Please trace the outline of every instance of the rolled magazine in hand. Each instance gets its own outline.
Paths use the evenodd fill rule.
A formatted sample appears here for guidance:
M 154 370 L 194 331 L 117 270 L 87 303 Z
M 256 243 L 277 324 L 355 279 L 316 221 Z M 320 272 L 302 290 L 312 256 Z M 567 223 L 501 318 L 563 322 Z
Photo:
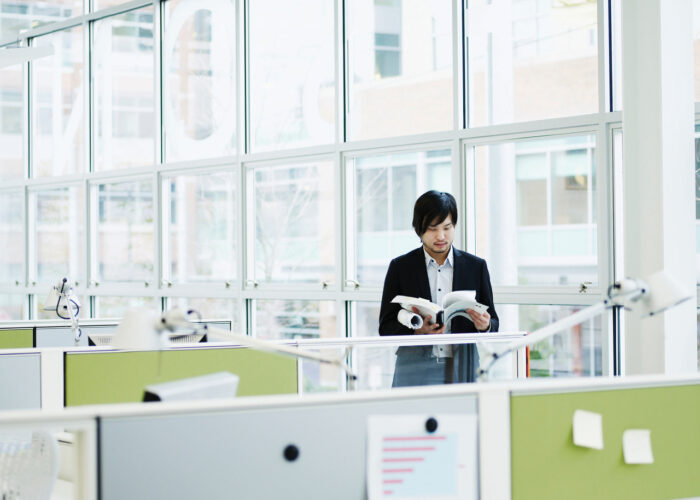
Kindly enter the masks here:
M 422 327 L 423 323 L 423 318 L 419 315 L 415 313 L 409 311 L 405 309 L 401 309 L 398 314 L 398 321 L 403 325 L 411 329 L 418 329 Z
M 456 312 L 471 309 L 479 313 L 483 313 L 488 310 L 488 306 L 478 303 L 475 298 L 476 292 L 473 290 L 452 291 L 443 297 L 443 305 L 440 306 L 426 299 L 398 295 L 391 301 L 394 303 L 399 303 L 405 311 L 412 313 L 414 307 L 418 310 L 418 314 L 422 317 L 431 316 L 431 323 L 437 323 L 441 325 Z M 399 321 L 410 328 L 420 328 L 420 326 L 416 327 L 410 326 L 402 321 L 400 316 Z

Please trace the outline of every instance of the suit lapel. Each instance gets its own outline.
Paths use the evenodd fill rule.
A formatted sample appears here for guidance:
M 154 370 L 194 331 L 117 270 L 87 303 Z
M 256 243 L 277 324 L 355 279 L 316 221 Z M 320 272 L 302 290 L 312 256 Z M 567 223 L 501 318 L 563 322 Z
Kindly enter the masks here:
M 422 245 L 416 252 L 416 260 L 415 267 L 417 270 L 417 276 L 420 295 L 419 296 L 428 300 L 432 300 L 425 261 L 425 256 Z
M 453 247 L 453 281 L 452 290 L 464 290 L 466 286 L 466 278 L 464 274 L 464 267 L 461 252 Z

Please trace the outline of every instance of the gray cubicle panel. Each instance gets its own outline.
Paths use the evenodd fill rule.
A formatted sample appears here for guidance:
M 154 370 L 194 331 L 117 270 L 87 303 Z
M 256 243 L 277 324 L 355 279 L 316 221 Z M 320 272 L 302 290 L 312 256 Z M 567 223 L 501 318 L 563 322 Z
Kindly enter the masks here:
M 74 339 L 74 334 L 70 326 L 35 327 L 34 336 L 34 347 L 61 347 L 88 346 L 88 332 L 97 328 L 104 328 L 100 332 L 107 333 L 117 327 L 113 325 L 108 327 L 96 326 L 81 326 L 82 336 L 77 344 Z
M 145 416 L 105 417 L 99 421 L 99 495 L 100 500 L 145 499 L 151 498 L 188 499 L 258 498 L 263 499 L 366 499 L 366 420 L 371 415 L 477 414 L 477 396 L 472 394 L 451 396 L 425 396 L 408 398 L 372 399 L 308 403 L 202 412 Z M 299 455 L 295 461 L 285 460 L 283 453 L 289 445 L 297 446 Z M 469 452 L 477 465 L 478 448 L 475 441 Z M 478 497 L 478 484 L 473 484 L 472 498 Z
M 37 353 L 15 354 L 0 354 L 0 410 L 21 409 L 41 409 L 41 354 Z

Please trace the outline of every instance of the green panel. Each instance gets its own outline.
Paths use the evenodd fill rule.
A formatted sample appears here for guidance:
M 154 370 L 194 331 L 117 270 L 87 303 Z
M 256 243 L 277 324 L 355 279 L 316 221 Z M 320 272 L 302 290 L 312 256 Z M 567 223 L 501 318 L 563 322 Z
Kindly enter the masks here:
M 218 349 L 203 349 L 129 352 L 65 353 L 65 406 L 108 403 L 137 402 L 142 400 L 144 387 L 152 384 L 223 371 L 228 371 L 239 376 L 238 396 L 297 393 L 297 364 L 295 358 L 243 348 L 222 348 Z
M 33 329 L 2 329 L 0 332 L 0 349 L 4 349 L 33 347 Z
M 697 471 L 700 460 L 700 385 L 678 386 L 536 395 L 514 395 L 511 399 L 512 465 L 512 499 L 585 499 L 604 498 L 665 499 L 695 497 L 700 494 L 700 475 Z M 574 446 L 572 439 L 572 420 L 576 408 L 602 414 L 604 441 L 603 451 Z M 622 452 L 622 433 L 628 429 L 650 429 L 654 463 L 647 465 L 626 465 Z

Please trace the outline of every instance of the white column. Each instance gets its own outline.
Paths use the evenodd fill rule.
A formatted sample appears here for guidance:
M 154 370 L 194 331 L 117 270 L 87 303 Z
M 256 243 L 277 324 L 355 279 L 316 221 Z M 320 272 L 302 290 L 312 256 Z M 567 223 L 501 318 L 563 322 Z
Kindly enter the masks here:
M 694 111 L 693 84 L 692 0 L 622 0 L 622 13 L 624 200 L 625 276 L 643 277 L 663 268 L 680 281 L 693 295 L 693 299 L 655 318 L 640 320 L 632 313 L 627 313 L 624 343 L 624 369 L 626 374 L 653 373 L 679 373 L 696 371 L 696 342 L 694 164 L 693 119 Z

